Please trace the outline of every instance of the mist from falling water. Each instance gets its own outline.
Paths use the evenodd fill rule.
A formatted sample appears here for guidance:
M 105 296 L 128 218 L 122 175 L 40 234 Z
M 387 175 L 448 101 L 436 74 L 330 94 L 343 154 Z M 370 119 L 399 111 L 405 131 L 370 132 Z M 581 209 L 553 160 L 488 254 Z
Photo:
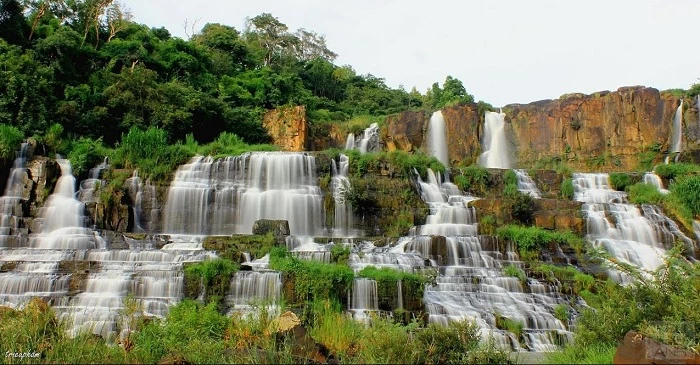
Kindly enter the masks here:
M 445 121 L 442 112 L 439 110 L 433 113 L 430 119 L 427 132 L 428 134 L 428 154 L 438 159 L 441 163 L 447 167 L 449 167 L 449 162 Z
M 489 112 L 487 111 L 485 115 L 483 147 L 483 152 L 479 159 L 479 164 L 484 167 L 489 168 L 509 169 L 511 167 L 510 158 L 510 154 L 508 146 L 508 142 L 505 135 L 505 113 L 497 112 Z

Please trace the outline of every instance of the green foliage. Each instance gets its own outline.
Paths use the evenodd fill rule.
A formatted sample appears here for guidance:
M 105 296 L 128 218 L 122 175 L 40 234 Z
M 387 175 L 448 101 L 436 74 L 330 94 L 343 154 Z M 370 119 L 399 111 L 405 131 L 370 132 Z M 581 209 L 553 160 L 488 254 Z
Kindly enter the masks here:
M 87 172 L 91 168 L 102 162 L 109 152 L 105 147 L 100 139 L 94 140 L 83 137 L 71 144 L 70 152 L 67 156 L 71 163 L 72 170 L 75 175 L 79 175 Z
M 158 363 L 165 355 L 179 356 L 187 361 L 211 363 L 222 363 L 224 346 L 223 339 L 229 322 L 228 318 L 218 312 L 215 303 L 211 303 L 205 306 L 197 302 L 189 300 L 184 300 L 171 308 L 165 320 L 155 320 L 144 326 L 140 331 L 135 334 L 133 351 L 144 363 Z
M 414 176 L 414 171 L 417 171 L 419 175 L 424 179 L 427 175 L 427 170 L 430 169 L 434 172 L 444 174 L 445 170 L 445 166 L 440 161 L 433 157 L 420 152 L 409 154 L 403 151 L 397 150 L 388 153 L 386 156 L 387 161 L 395 166 L 403 177 L 409 177 Z
M 270 268 L 282 272 L 286 275 L 293 277 L 295 298 L 291 302 L 305 301 L 310 302 L 316 299 L 327 298 L 343 303 L 347 298 L 347 292 L 351 287 L 354 275 L 352 269 L 345 265 L 335 264 L 329 264 L 313 261 L 302 260 L 294 257 L 284 247 L 274 247 L 270 253 Z
M 474 323 L 465 321 L 451 323 L 449 326 L 444 326 L 435 324 L 431 324 L 421 331 L 417 332 L 417 340 L 427 352 L 425 362 L 429 364 L 453 364 L 466 363 L 467 355 L 477 347 L 479 342 L 479 336 L 478 329 Z
M 347 264 L 347 262 L 351 253 L 350 247 L 340 244 L 334 244 L 331 248 L 331 262 L 343 265 Z
M 185 292 L 193 299 L 199 297 L 199 288 L 200 282 L 204 287 L 204 297 L 207 302 L 221 305 L 230 288 L 231 277 L 239 267 L 230 260 L 222 258 L 215 258 L 217 259 L 203 261 L 185 266 Z
M 635 204 L 652 204 L 656 205 L 661 204 L 665 197 L 655 186 L 649 184 L 643 183 L 636 183 L 636 184 L 627 186 L 626 190 L 628 194 L 629 201 Z
M 677 179 L 671 184 L 670 189 L 672 193 L 689 211 L 694 218 L 700 216 L 700 175 L 695 175 L 679 178 Z
M 508 264 L 503 267 L 504 276 L 505 275 L 511 277 L 515 277 L 519 279 L 520 281 L 524 283 L 525 282 L 527 278 L 525 272 L 520 268 L 512 264 Z
M 511 190 L 516 189 L 513 191 L 508 191 L 504 192 L 506 202 L 510 207 L 511 214 L 516 221 L 526 225 L 531 224 L 533 219 L 534 205 L 533 198 L 528 194 L 518 191 L 516 186 L 508 185 L 506 190 Z
M 230 260 L 218 258 L 213 260 L 208 260 L 197 263 L 186 268 L 185 273 L 204 280 L 205 285 L 209 285 L 213 283 L 214 279 L 218 276 L 230 277 L 237 269 L 237 266 Z
M 461 190 L 469 192 L 476 195 L 484 195 L 491 183 L 491 178 L 487 169 L 478 165 L 472 165 L 459 170 L 459 174 L 455 176 L 455 183 Z
M 568 200 L 572 200 L 574 196 L 574 190 L 573 181 L 571 178 L 567 178 L 562 181 L 561 188 L 561 196 L 566 199 Z
M 3 159 L 7 161 L 12 161 L 15 157 L 15 153 L 19 148 L 20 144 L 24 138 L 24 134 L 18 129 L 12 126 L 4 124 L 0 124 L 0 159 Z
M 494 234 L 496 229 L 497 223 L 496 217 L 492 215 L 487 215 L 480 218 L 479 226 L 479 230 L 480 234 L 489 235 Z
M 613 189 L 620 191 L 625 191 L 626 187 L 633 184 L 632 179 L 629 174 L 623 173 L 611 172 L 609 175 L 609 180 L 611 185 Z
M 538 250 L 545 247 L 551 243 L 573 247 L 579 249 L 583 246 L 583 239 L 570 232 L 551 231 L 536 227 L 526 227 L 514 225 L 500 226 L 496 231 L 496 235 L 499 239 L 511 242 L 516 244 L 521 252 L 529 252 Z
M 505 330 L 512 333 L 516 335 L 516 337 L 521 338 L 524 325 L 522 323 L 503 316 L 497 313 L 496 312 L 495 318 L 496 316 L 496 327 L 500 329 Z
M 594 289 L 595 279 L 591 276 L 582 272 L 574 266 L 560 266 L 551 264 L 537 263 L 532 265 L 530 269 L 532 273 L 539 276 L 544 280 L 562 285 L 563 291 L 568 291 L 577 294 L 577 295 L 585 291 L 590 291 Z
M 699 165 L 683 163 L 673 163 L 669 164 L 661 164 L 655 167 L 655 173 L 661 177 L 666 179 L 671 180 L 681 176 L 686 175 L 700 171 L 700 167 Z
M 506 186 L 515 186 L 517 189 L 518 182 L 517 178 L 517 174 L 512 170 L 507 170 L 504 174 L 504 182 Z
M 598 344 L 586 347 L 578 346 L 571 346 L 567 347 L 561 352 L 553 352 L 549 354 L 546 359 L 546 364 L 613 364 L 613 359 L 617 349 L 617 345 L 607 344 Z

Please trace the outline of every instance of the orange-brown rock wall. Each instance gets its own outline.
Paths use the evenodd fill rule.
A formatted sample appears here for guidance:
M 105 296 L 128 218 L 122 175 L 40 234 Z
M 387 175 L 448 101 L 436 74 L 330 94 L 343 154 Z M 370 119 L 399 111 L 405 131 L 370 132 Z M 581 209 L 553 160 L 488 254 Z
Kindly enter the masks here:
M 283 107 L 271 110 L 266 113 L 263 118 L 263 125 L 267 130 L 275 145 L 279 146 L 283 151 L 304 151 L 306 147 L 306 143 L 308 132 L 308 125 L 305 106 L 295 106 L 291 107 Z

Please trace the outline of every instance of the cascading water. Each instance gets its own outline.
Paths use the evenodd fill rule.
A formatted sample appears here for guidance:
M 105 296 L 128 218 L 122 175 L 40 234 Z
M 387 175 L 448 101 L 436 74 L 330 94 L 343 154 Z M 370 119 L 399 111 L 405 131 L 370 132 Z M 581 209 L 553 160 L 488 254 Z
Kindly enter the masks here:
M 354 278 L 351 295 L 349 299 L 350 306 L 349 311 L 354 319 L 360 321 L 368 323 L 371 317 L 371 314 L 379 311 L 379 300 L 378 296 L 377 283 L 375 280 L 363 278 Z
M 157 195 L 155 186 L 151 185 L 149 180 L 144 184 L 138 174 L 138 170 L 134 170 L 132 177 L 128 178 L 125 183 L 127 187 L 127 191 L 133 204 L 132 208 L 134 219 L 133 232 L 154 232 L 158 224 L 160 211 L 158 207 Z M 145 210 L 149 214 L 144 214 Z
M 0 251 L 0 264 L 11 263 L 12 271 L 0 274 L 0 304 L 18 308 L 33 297 L 39 297 L 50 302 L 60 318 L 68 321 L 70 333 L 75 335 L 81 330 L 105 336 L 116 335 L 125 296 L 130 293 L 143 308 L 146 315 L 164 316 L 170 306 L 182 298 L 183 277 L 182 262 L 199 261 L 212 255 L 202 251 L 185 251 L 144 249 L 145 245 L 136 243 L 127 250 L 109 250 L 104 240 L 92 230 L 85 228 L 85 219 L 83 215 L 83 203 L 75 199 L 75 181 L 68 161 L 59 160 L 62 173 L 38 220 L 41 233 L 31 235 L 26 243 L 15 248 Z
M 534 198 L 540 198 L 541 196 L 540 192 L 535 183 L 527 173 L 526 171 L 521 169 L 516 169 L 518 170 L 514 170 L 517 177 L 518 185 L 518 190 L 523 193 L 528 194 Z
M 683 129 L 682 124 L 683 100 L 681 100 L 678 108 L 675 113 L 673 118 L 672 131 L 672 136 L 669 154 L 666 158 L 665 162 L 669 164 L 670 158 L 672 153 L 675 154 L 675 161 L 677 161 L 679 156 L 682 151 L 682 135 Z
M 647 184 L 651 185 L 655 187 L 663 194 L 668 194 L 669 190 L 665 189 L 663 185 L 663 183 L 661 179 L 658 175 L 653 172 L 648 172 L 644 174 L 643 178 L 643 182 Z
M 490 112 L 486 112 L 484 125 L 483 152 L 479 158 L 479 164 L 484 167 L 490 168 L 510 169 L 510 152 L 508 146 L 508 141 L 505 135 L 505 113 Z
M 365 129 L 361 137 L 362 138 L 357 139 L 353 133 L 349 133 L 347 137 L 346 141 L 345 150 L 351 150 L 356 149 L 362 154 L 366 153 L 377 152 L 379 151 L 379 128 L 377 123 L 372 123 L 369 127 Z
M 694 232 L 698 240 L 700 241 L 700 221 L 696 220 L 693 221 L 693 226 Z
M 173 234 L 210 235 L 250 234 L 255 221 L 262 219 L 282 219 L 288 221 L 293 235 L 310 236 L 319 234 L 322 230 L 323 215 L 321 191 L 317 183 L 314 157 L 303 153 L 293 153 L 261 152 L 215 160 L 210 157 L 196 157 L 179 168 L 169 190 L 164 213 L 164 232 Z
M 481 335 L 485 339 L 491 336 L 502 346 L 518 350 L 525 348 L 534 351 L 552 351 L 557 349 L 557 345 L 570 340 L 571 334 L 560 320 L 552 315 L 555 305 L 567 303 L 567 298 L 560 294 L 557 287 L 545 285 L 534 279 L 522 282 L 517 278 L 504 275 L 502 269 L 507 264 L 521 267 L 516 251 L 510 247 L 503 247 L 494 240 L 478 237 L 476 212 L 465 203 L 476 198 L 463 196 L 454 185 L 446 182 L 439 185 L 440 177 L 429 171 L 428 184 L 420 181 L 421 195 L 431 209 L 425 225 L 413 228 L 412 232 L 419 234 L 402 241 L 406 251 L 417 252 L 440 270 L 437 285 L 426 288 L 424 300 L 429 316 L 429 322 L 446 324 L 452 321 L 467 319 L 475 321 L 481 330 Z M 497 328 L 497 315 L 523 324 L 523 334 L 521 338 Z M 445 237 L 425 236 L 424 234 L 437 235 Z
M 353 228 L 354 226 L 353 209 L 351 203 L 347 201 L 347 195 L 351 188 L 351 184 L 348 178 L 349 164 L 349 158 L 342 153 L 339 157 L 339 162 L 337 165 L 335 160 L 332 160 L 332 166 L 331 189 L 335 205 L 334 212 L 334 224 L 332 232 L 332 236 L 337 237 L 353 237 L 356 233 Z
M 28 178 L 27 173 L 26 162 L 28 157 L 29 143 L 22 143 L 9 175 L 5 189 L 4 196 L 0 197 L 0 248 L 7 247 L 13 247 L 20 244 L 21 236 L 21 231 L 19 227 L 19 220 L 23 214 L 20 202 L 23 198 L 24 188 L 24 180 Z
M 102 172 L 109 167 L 108 163 L 108 159 L 106 156 L 102 163 L 99 164 L 93 168 L 89 169 L 88 178 L 82 181 L 80 185 L 80 189 L 78 192 L 78 200 L 85 203 L 96 202 L 97 200 L 94 194 L 99 185 L 104 184 L 104 181 L 100 179 Z
M 282 285 L 282 276 L 280 272 L 264 270 L 252 271 L 237 271 L 231 281 L 230 288 L 226 301 L 231 308 L 231 312 L 246 313 L 254 312 L 255 306 L 266 306 L 269 312 L 273 309 L 277 309 L 276 304 L 281 299 Z
M 680 231 L 676 225 L 656 208 L 644 205 L 641 210 L 637 206 L 626 203 L 626 193 L 612 190 L 608 181 L 608 175 L 603 173 L 593 174 L 578 174 L 573 174 L 573 183 L 575 191 L 574 199 L 585 203 L 582 208 L 587 219 L 588 234 L 586 238 L 596 246 L 604 248 L 616 261 L 632 265 L 642 270 L 643 275 L 658 268 L 662 265 L 666 253 L 666 249 L 672 247 L 677 238 L 687 243 L 689 239 Z M 629 283 L 634 279 L 628 275 L 612 267 L 608 273 L 622 283 Z
M 447 138 L 445 122 L 442 112 L 438 110 L 433 113 L 430 119 L 427 134 L 428 132 L 428 154 L 438 159 L 441 163 L 447 167 L 450 165 L 449 160 L 448 153 Z

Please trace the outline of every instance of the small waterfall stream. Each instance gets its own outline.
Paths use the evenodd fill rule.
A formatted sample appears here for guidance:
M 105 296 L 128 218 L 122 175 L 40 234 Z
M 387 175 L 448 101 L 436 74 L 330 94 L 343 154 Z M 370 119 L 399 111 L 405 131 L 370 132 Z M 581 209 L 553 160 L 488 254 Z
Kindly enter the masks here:
M 350 303 L 349 310 L 354 319 L 362 322 L 369 323 L 372 313 L 378 312 L 379 308 L 379 301 L 377 283 L 375 280 L 363 278 L 355 278 L 353 282 L 351 297 L 348 302 Z
M 626 193 L 613 190 L 610 186 L 608 180 L 608 174 L 601 173 L 593 174 L 577 173 L 573 175 L 574 199 L 585 203 L 582 208 L 586 217 L 588 230 L 587 239 L 596 246 L 605 249 L 615 260 L 632 265 L 642 270 L 643 276 L 662 265 L 667 249 L 672 247 L 677 238 L 692 246 L 692 241 L 681 232 L 676 225 L 657 208 L 652 206 L 642 205 L 641 209 L 634 205 L 626 203 Z M 611 267 L 609 274 L 622 283 L 628 283 L 633 280 L 629 275 Z
M 671 133 L 672 131 L 669 153 L 665 160 L 666 164 L 670 162 L 671 154 L 675 154 L 675 160 L 677 163 L 679 155 L 682 150 L 682 136 L 683 130 L 682 121 L 683 105 L 683 101 L 681 98 L 680 104 L 674 115 L 673 119 Z
M 433 113 L 430 119 L 427 132 L 428 136 L 427 141 L 428 151 L 428 155 L 432 156 L 438 159 L 443 165 L 447 167 L 450 165 L 448 156 L 447 135 L 445 121 L 442 112 L 438 110 Z
M 664 188 L 663 182 L 659 176 L 653 172 L 648 172 L 643 175 L 643 182 L 647 184 L 651 185 L 655 187 L 663 194 L 668 194 L 670 191 Z
M 346 140 L 345 149 L 348 150 L 358 150 L 362 154 L 376 152 L 380 151 L 379 138 L 379 127 L 377 123 L 373 123 L 364 130 L 362 135 L 358 140 L 353 133 L 349 133 Z
M 523 193 L 528 194 L 534 198 L 540 198 L 541 194 L 535 183 L 525 170 L 518 169 L 514 171 L 517 177 L 518 183 L 518 190 Z
M 359 234 L 353 230 L 354 222 L 353 208 L 350 202 L 345 199 L 351 188 L 351 184 L 348 178 L 349 166 L 349 159 L 345 154 L 340 154 L 338 163 L 333 159 L 331 171 L 332 174 L 330 187 L 333 195 L 334 203 L 334 223 L 331 235 L 334 237 L 352 237 Z
M 24 188 L 24 180 L 28 178 L 26 165 L 29 152 L 29 143 L 22 143 L 9 174 L 4 194 L 0 199 L 0 248 L 15 247 L 20 244 L 22 231 L 19 227 L 19 221 L 23 214 L 23 209 L 20 203 L 23 198 Z
M 483 152 L 479 158 L 479 164 L 484 167 L 489 168 L 509 169 L 511 167 L 510 160 L 510 153 L 508 145 L 509 143 L 505 135 L 505 113 L 490 112 L 486 112 L 484 124 Z

